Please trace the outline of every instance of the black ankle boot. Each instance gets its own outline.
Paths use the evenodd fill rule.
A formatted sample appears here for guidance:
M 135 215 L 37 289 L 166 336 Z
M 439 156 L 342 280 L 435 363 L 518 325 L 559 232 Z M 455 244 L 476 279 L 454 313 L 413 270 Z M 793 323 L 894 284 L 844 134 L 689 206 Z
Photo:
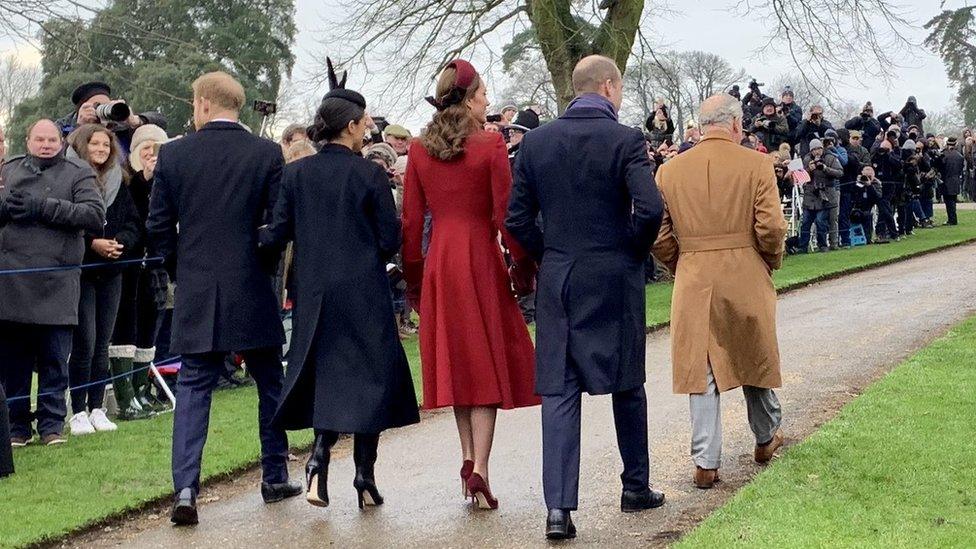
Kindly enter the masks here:
M 337 433 L 329 431 L 316 432 L 313 449 L 306 467 L 306 478 L 307 484 L 306 499 L 312 506 L 327 507 L 329 503 L 327 484 L 328 480 L 328 471 L 330 460 L 330 451 L 338 437 Z
M 366 434 L 356 433 L 354 439 L 354 458 L 356 469 L 356 475 L 354 481 L 354 486 L 357 491 L 359 508 L 363 509 L 365 505 L 373 506 L 383 504 L 383 499 L 376 486 L 374 474 L 374 467 L 377 457 L 379 434 Z

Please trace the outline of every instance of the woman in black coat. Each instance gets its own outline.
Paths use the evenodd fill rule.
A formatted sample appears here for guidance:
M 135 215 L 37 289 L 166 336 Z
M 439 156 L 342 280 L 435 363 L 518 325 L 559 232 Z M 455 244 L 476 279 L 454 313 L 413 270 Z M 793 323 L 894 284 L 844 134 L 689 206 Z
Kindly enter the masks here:
M 373 475 L 380 431 L 419 422 L 418 405 L 407 360 L 399 338 L 385 266 L 400 249 L 400 228 L 388 177 L 382 168 L 359 155 L 370 121 L 362 95 L 342 88 L 332 90 L 321 103 L 309 135 L 314 142 L 326 142 L 319 153 L 286 166 L 272 224 L 261 232 L 261 245 L 279 247 L 294 239 L 295 275 L 295 310 L 288 369 L 276 421 L 286 429 L 315 428 L 316 437 L 312 455 L 306 468 L 308 484 L 307 500 L 314 505 L 328 506 L 327 480 L 330 449 L 341 433 L 354 433 L 355 482 L 360 506 L 382 504 Z

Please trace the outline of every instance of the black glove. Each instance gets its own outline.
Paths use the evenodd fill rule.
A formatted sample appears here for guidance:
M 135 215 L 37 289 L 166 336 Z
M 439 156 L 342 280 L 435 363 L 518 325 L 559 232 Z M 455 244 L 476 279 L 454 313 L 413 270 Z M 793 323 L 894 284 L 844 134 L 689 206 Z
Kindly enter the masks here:
M 20 191 L 14 191 L 10 195 L 7 201 L 7 210 L 13 220 L 28 222 L 34 221 L 40 218 L 42 214 L 45 200 Z
M 149 272 L 150 280 L 150 288 L 153 295 L 154 302 L 157 310 L 164 310 L 167 299 L 169 276 L 163 267 L 152 268 Z

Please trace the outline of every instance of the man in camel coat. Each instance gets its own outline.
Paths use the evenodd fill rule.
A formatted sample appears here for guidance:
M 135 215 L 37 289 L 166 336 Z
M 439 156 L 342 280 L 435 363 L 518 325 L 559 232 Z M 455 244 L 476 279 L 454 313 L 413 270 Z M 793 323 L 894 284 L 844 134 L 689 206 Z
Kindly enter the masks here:
M 772 389 L 781 386 L 780 361 L 776 331 L 776 295 L 770 274 L 781 266 L 787 226 L 779 200 L 772 159 L 739 145 L 742 135 L 742 109 L 732 97 L 722 93 L 703 102 L 699 119 L 705 135 L 696 147 L 664 164 L 657 173 L 657 182 L 666 204 L 664 219 L 653 253 L 675 276 L 671 318 L 673 391 L 690 395 L 692 430 L 692 457 L 696 467 L 694 482 L 700 488 L 710 488 L 718 478 L 722 443 L 720 393 L 742 386 L 746 400 L 749 423 L 756 439 L 755 461 L 765 464 L 782 444 L 780 403 Z

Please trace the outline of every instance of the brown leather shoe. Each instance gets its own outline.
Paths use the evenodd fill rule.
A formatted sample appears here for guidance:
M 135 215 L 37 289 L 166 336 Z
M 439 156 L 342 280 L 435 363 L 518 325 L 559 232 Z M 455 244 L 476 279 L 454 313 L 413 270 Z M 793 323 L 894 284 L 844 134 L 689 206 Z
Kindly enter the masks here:
M 715 483 L 720 481 L 718 473 L 718 469 L 705 469 L 696 466 L 696 470 L 694 476 L 694 483 L 697 488 L 702 489 L 711 489 Z
M 754 458 L 757 463 L 763 464 L 769 462 L 772 458 L 777 450 L 782 446 L 784 439 L 781 430 L 777 430 L 771 441 L 763 445 L 757 445 L 754 454 Z

